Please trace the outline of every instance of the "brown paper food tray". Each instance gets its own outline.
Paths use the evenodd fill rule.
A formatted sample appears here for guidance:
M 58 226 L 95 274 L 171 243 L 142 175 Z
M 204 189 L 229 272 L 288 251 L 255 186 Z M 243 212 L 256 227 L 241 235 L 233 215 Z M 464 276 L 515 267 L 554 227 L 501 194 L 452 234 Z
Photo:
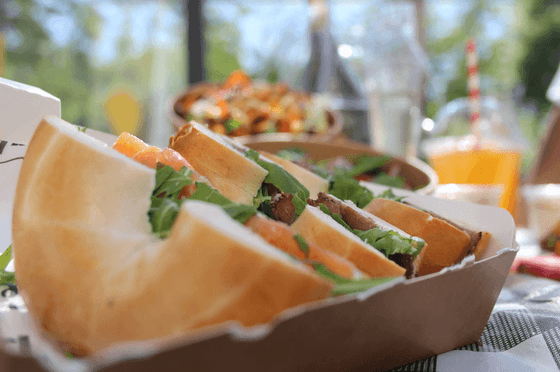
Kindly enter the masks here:
M 157 342 L 133 343 L 116 347 L 84 360 L 89 370 L 118 372 L 137 371 L 218 371 L 233 370 L 256 371 L 380 371 L 445 352 L 477 341 L 483 331 L 517 252 L 507 247 L 513 247 L 515 230 L 512 218 L 505 210 L 415 195 L 408 198 L 421 208 L 439 205 L 434 211 L 471 228 L 485 226 L 493 235 L 489 250 L 482 260 L 475 263 L 467 258 L 462 264 L 432 275 L 407 281 L 401 280 L 363 294 L 342 297 L 292 309 L 280 315 L 273 325 L 248 330 L 229 324 L 176 339 Z M 19 357 L 0 351 L 0 363 L 3 371 L 43 371 L 42 367 L 30 357 Z M 371 186 L 376 192 L 386 187 Z M 53 364 L 48 370 L 58 370 Z

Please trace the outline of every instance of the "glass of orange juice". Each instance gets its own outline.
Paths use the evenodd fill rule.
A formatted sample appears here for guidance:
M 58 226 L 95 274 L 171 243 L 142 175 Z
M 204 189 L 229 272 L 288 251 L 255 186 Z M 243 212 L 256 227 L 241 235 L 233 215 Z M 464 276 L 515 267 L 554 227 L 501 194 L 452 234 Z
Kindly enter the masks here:
M 480 137 L 475 137 L 470 131 L 468 119 L 470 114 L 467 100 L 463 99 L 452 101 L 436 117 L 435 128 L 441 132 L 445 131 L 453 133 L 453 126 L 461 126 L 468 128 L 463 135 L 449 136 L 430 139 L 424 142 L 423 148 L 430 163 L 438 175 L 440 184 L 452 183 L 457 184 L 492 185 L 500 185 L 503 189 L 499 205 L 515 216 L 521 172 L 521 160 L 525 146 L 513 115 L 508 115 L 507 109 L 496 100 L 486 97 L 482 102 L 482 109 L 480 123 Z

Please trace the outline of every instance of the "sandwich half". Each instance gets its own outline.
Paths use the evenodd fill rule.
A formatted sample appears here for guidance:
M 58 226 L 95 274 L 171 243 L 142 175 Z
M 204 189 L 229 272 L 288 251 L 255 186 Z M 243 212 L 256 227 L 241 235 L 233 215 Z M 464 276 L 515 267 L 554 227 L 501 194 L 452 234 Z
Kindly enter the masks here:
M 227 321 L 235 321 L 247 326 L 265 323 L 284 310 L 294 306 L 327 297 L 332 293 L 333 284 L 317 274 L 304 263 L 294 260 L 230 217 L 222 208 L 205 202 L 188 200 L 182 203 L 168 237 L 164 239 L 152 233 L 148 215 L 156 181 L 156 171 L 137 162 L 82 133 L 75 126 L 55 117 L 46 117 L 40 123 L 29 145 L 22 167 L 15 198 L 13 220 L 13 250 L 17 282 L 30 313 L 46 334 L 75 355 L 88 355 L 119 342 L 157 338 L 180 334 Z

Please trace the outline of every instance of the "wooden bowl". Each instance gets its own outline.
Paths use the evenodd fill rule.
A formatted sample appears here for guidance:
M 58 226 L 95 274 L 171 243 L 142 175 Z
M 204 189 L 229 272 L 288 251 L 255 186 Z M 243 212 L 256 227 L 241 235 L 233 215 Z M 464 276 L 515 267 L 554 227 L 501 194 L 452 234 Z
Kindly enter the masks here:
M 280 138 L 277 136 L 276 140 L 264 141 L 254 141 L 246 142 L 245 145 L 257 151 L 266 151 L 272 153 L 276 153 L 281 150 L 294 148 L 302 150 L 308 154 L 314 161 L 330 159 L 339 156 L 344 156 L 351 159 L 364 154 L 376 156 L 387 155 L 362 143 L 341 139 L 330 142 L 313 140 L 313 141 L 296 139 Z M 404 178 L 407 184 L 415 191 L 421 194 L 427 195 L 433 193 L 438 183 L 438 178 L 436 172 L 427 164 L 416 158 L 405 159 L 397 157 L 391 157 L 391 161 L 380 169 L 385 172 L 389 169 L 396 166 L 399 170 L 398 175 Z
M 272 141 L 278 138 L 285 138 L 307 140 L 316 138 L 328 141 L 336 139 L 342 133 L 344 126 L 342 116 L 338 111 L 330 110 L 327 111 L 328 119 L 328 128 L 326 132 L 317 134 L 305 132 L 291 133 L 280 133 L 280 132 L 256 134 L 231 137 L 237 139 L 243 143 L 267 141 Z M 167 116 L 172 123 L 175 133 L 181 127 L 186 124 L 185 113 L 182 107 L 182 102 L 186 95 L 196 90 L 201 90 L 212 84 L 205 82 L 193 85 L 181 93 L 174 96 L 166 106 Z

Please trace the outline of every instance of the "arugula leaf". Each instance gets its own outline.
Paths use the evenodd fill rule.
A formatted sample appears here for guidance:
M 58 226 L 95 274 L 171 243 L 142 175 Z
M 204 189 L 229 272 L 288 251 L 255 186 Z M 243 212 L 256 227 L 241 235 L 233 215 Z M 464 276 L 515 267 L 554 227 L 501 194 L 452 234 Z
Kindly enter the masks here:
M 237 129 L 242 126 L 242 122 L 239 121 L 232 118 L 228 118 L 225 122 L 224 124 L 227 134 L 229 134 Z
M 255 206 L 240 204 L 234 202 L 228 199 L 217 190 L 206 184 L 201 182 L 196 182 L 196 191 L 186 200 L 197 200 L 204 201 L 221 206 L 226 213 L 235 220 L 242 224 L 246 222 L 249 218 L 257 213 L 257 210 Z
M 391 188 L 390 188 L 379 194 L 374 196 L 374 198 L 383 198 L 388 199 L 399 202 L 402 202 L 405 197 L 403 196 L 399 197 L 394 194 Z
M 268 183 L 273 185 L 285 193 L 294 195 L 292 201 L 296 210 L 296 216 L 302 213 L 307 204 L 307 200 L 310 195 L 309 191 L 293 176 L 278 164 L 264 160 L 260 160 L 258 152 L 250 148 L 245 154 L 245 156 L 269 172 L 263 182 Z
M 165 197 L 168 198 L 176 199 L 183 188 L 188 185 L 193 184 L 190 176 L 193 172 L 184 165 L 181 170 L 177 172 L 172 167 L 159 163 L 156 174 L 156 184 L 153 192 L 153 196 L 158 196 L 163 193 L 165 193 Z
M 152 232 L 162 238 L 166 238 L 180 210 L 182 203 L 186 200 L 200 200 L 221 206 L 224 211 L 231 217 L 237 221 L 243 224 L 252 216 L 257 213 L 256 207 L 235 203 L 224 196 L 217 190 L 206 184 L 201 182 L 196 182 L 196 191 L 187 199 L 177 199 L 183 187 L 193 183 L 190 177 L 191 171 L 184 167 L 179 171 L 175 171 L 172 167 L 166 166 L 158 166 L 156 173 L 156 184 L 151 199 L 151 205 L 148 213 L 152 228 Z
M 218 205 L 226 205 L 233 202 L 221 194 L 219 191 L 203 182 L 196 182 L 196 191 L 187 199 L 194 200 L 206 201 Z
M 14 272 L 5 271 L 5 269 L 9 263 L 12 259 L 12 245 L 9 245 L 4 252 L 0 256 L 0 285 L 11 283 L 16 284 L 15 276 Z
M 315 263 L 313 266 L 317 274 L 337 284 L 335 285 L 332 295 L 334 296 L 349 294 L 360 292 L 391 281 L 396 279 L 392 277 L 380 278 L 361 279 L 353 280 L 342 277 L 330 271 L 323 265 L 319 263 Z
M 377 227 L 366 231 L 358 230 L 352 230 L 360 239 L 383 253 L 387 256 L 397 253 L 406 254 L 410 254 L 416 257 L 424 245 L 425 244 L 423 240 L 419 238 L 410 238 L 404 237 L 394 231 L 382 229 Z
M 270 202 L 272 197 L 268 196 L 268 191 L 267 187 L 261 187 L 253 200 L 253 204 L 257 209 L 262 203 L 266 202 Z
M 85 134 L 85 132 L 87 128 L 88 127 L 77 125 L 76 126 L 80 132 L 84 132 Z
M 249 159 L 256 163 L 258 163 L 260 155 L 257 150 L 250 149 L 246 151 L 244 155 Z
M 300 249 L 305 253 L 305 257 L 308 257 L 309 254 L 307 242 L 305 240 L 301 235 L 297 234 L 295 234 L 294 237 L 298 244 Z
M 333 180 L 334 176 L 327 168 L 318 164 L 310 164 L 309 167 L 310 170 L 320 177 L 326 180 L 330 183 Z
M 15 272 L 9 272 L 4 270 L 0 270 L 0 285 L 8 284 L 9 283 L 16 284 Z
M 303 161 L 305 158 L 306 154 L 303 150 L 296 148 L 290 148 L 288 149 L 284 149 L 277 152 L 276 155 L 284 159 L 289 160 L 294 162 L 299 161 Z
M 404 188 L 405 182 L 406 182 L 404 178 L 400 176 L 398 176 L 392 177 L 384 173 L 381 173 L 374 178 L 372 182 L 374 183 L 397 188 Z
M 12 245 L 9 245 L 6 249 L 0 256 L 0 270 L 1 270 L 5 269 L 9 262 L 11 261 L 12 257 Z
M 377 286 L 391 281 L 396 278 L 390 277 L 386 277 L 384 278 L 374 278 L 361 280 L 357 280 L 347 283 L 341 283 L 336 285 L 333 290 L 333 296 L 343 295 L 361 292 L 366 290 Z
M 351 200 L 357 207 L 362 209 L 374 199 L 374 195 L 372 191 L 360 185 L 359 181 L 352 178 L 349 178 L 339 174 L 340 175 L 335 175 L 334 179 L 331 183 L 329 189 L 329 193 L 342 200 Z
M 357 159 L 351 169 L 345 170 L 336 169 L 335 173 L 342 175 L 342 176 L 354 178 L 355 177 L 373 170 L 377 169 L 386 164 L 392 159 L 387 156 L 372 156 L 364 155 Z
M 166 238 L 178 214 L 182 200 L 173 200 L 166 198 L 152 196 L 152 205 L 149 210 L 150 220 L 152 227 L 152 232 L 156 234 L 161 238 Z
M 166 165 L 158 164 L 155 177 L 156 184 L 152 193 L 150 208 L 148 212 L 149 220 L 151 224 L 153 233 L 163 238 L 167 236 L 172 226 L 179 211 L 183 200 L 178 198 L 183 187 L 193 183 L 189 175 L 193 172 L 184 166 L 180 171 L 176 171 L 171 167 Z

